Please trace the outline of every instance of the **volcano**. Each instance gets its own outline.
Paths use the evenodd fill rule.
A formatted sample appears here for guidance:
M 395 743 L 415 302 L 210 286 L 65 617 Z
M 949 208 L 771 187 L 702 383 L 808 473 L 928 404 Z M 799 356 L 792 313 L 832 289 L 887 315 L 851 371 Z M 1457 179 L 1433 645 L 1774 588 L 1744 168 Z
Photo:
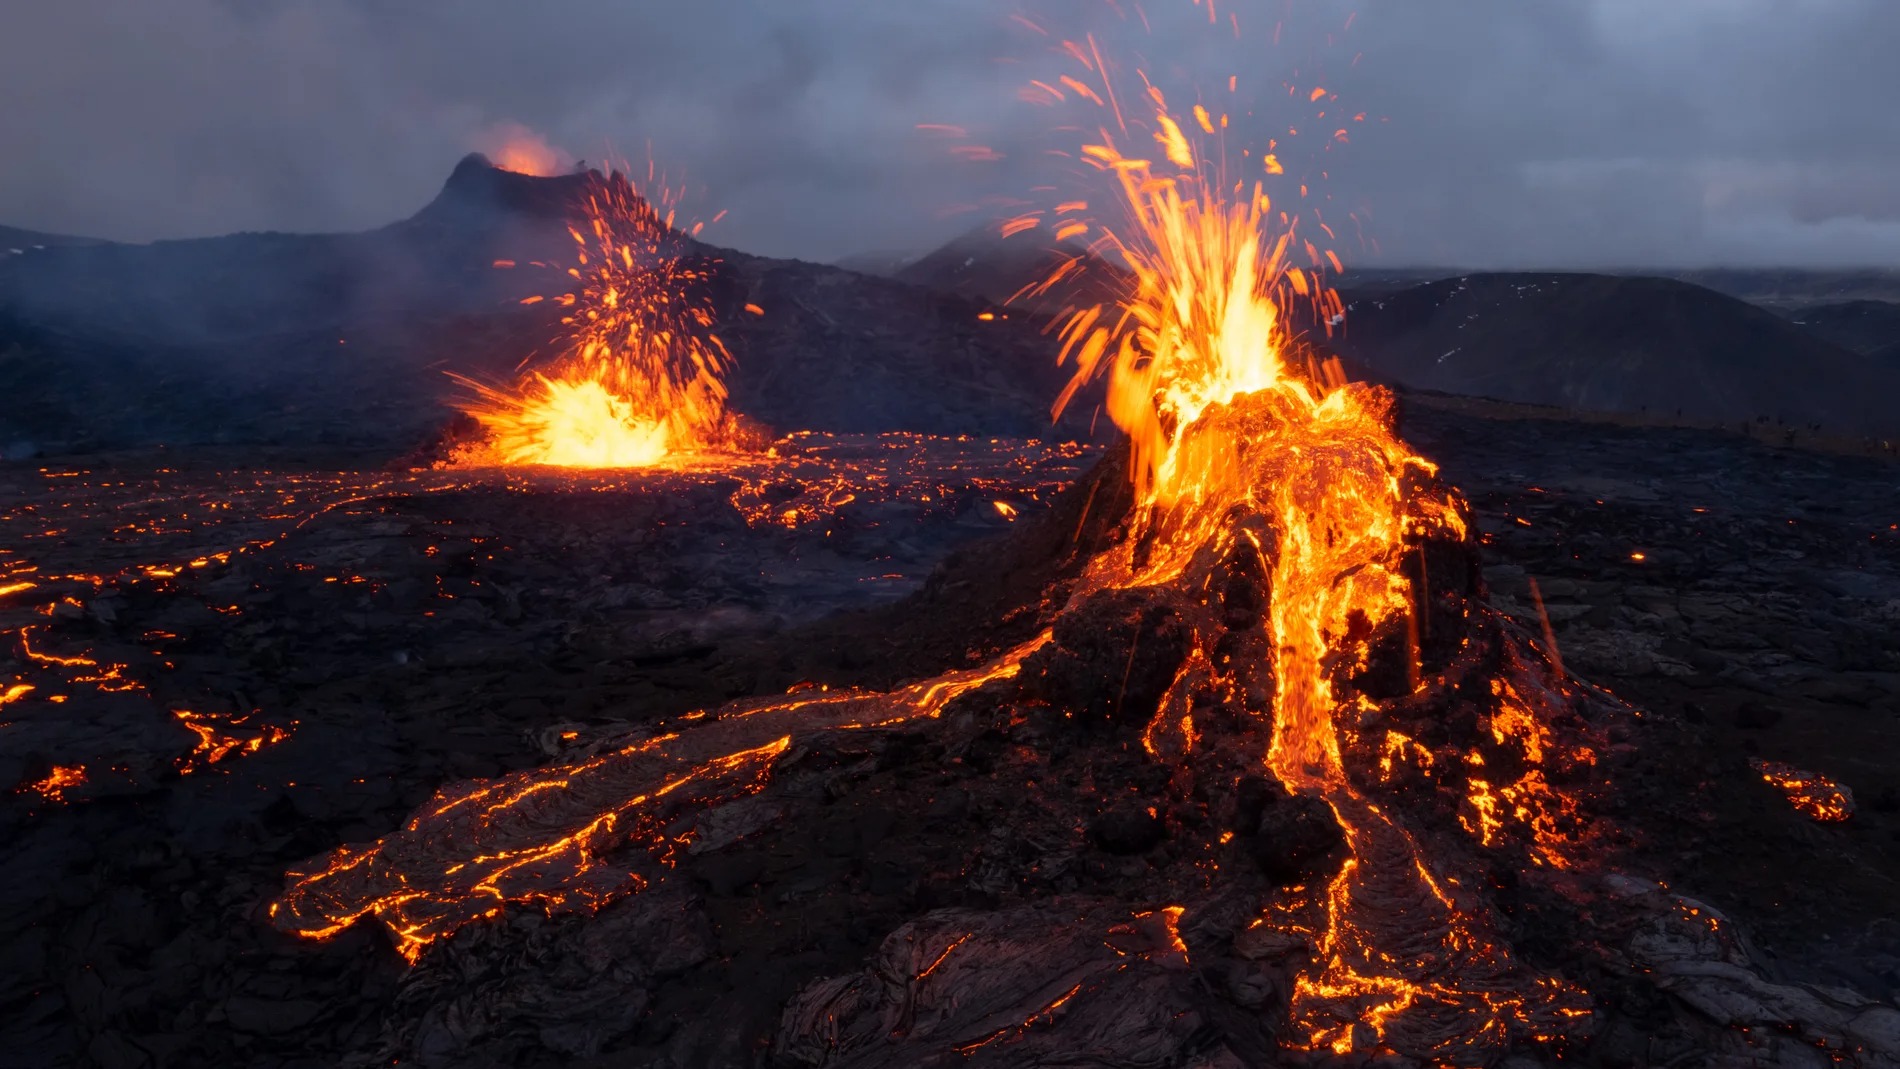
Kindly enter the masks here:
M 600 172 L 540 178 L 504 171 L 474 156 L 458 164 L 438 196 L 412 218 L 357 235 L 256 234 L 134 245 L 49 248 L 0 262 L 0 382 L 9 400 L 0 410 L 0 440 L 25 453 L 171 444 L 245 443 L 410 449 L 432 438 L 450 418 L 459 390 L 444 372 L 495 382 L 560 354 L 559 309 L 518 303 L 557 284 L 530 261 L 567 264 L 574 247 L 567 227 L 586 223 L 585 200 Z M 1027 435 L 1049 431 L 1048 400 L 1061 383 L 1034 324 L 980 318 L 986 303 L 817 265 L 751 256 L 687 240 L 694 256 L 719 265 L 707 292 L 734 358 L 730 406 L 767 425 L 858 433 L 890 431 Z

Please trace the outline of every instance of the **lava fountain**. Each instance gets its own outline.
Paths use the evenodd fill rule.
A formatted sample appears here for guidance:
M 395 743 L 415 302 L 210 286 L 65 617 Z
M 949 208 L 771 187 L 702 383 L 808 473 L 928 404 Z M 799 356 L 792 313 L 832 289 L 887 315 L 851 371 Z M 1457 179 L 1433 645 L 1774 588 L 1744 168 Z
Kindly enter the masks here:
M 1096 243 L 1131 270 L 1134 290 L 1117 306 L 1076 308 L 1063 326 L 1064 355 L 1077 369 L 1058 411 L 1088 379 L 1108 375 L 1107 411 L 1130 438 L 1137 513 L 1128 541 L 1094 561 L 1085 586 L 1100 590 L 1211 586 L 1215 561 L 1249 558 L 1264 606 L 1258 646 L 1273 676 L 1270 707 L 1256 710 L 1268 732 L 1260 763 L 1282 789 L 1324 802 L 1341 829 L 1349 855 L 1323 893 L 1311 897 L 1316 961 L 1298 978 L 1289 1009 L 1303 1046 L 1347 1053 L 1399 1049 L 1443 1059 L 1478 1043 L 1498 1049 L 1535 1036 L 1568 1033 L 1590 1005 L 1581 992 L 1522 970 L 1485 926 L 1484 911 L 1435 872 L 1411 834 L 1353 784 L 1342 761 L 1341 721 L 1375 711 L 1373 698 L 1350 681 L 1374 662 L 1379 637 L 1403 633 L 1407 688 L 1420 686 L 1417 623 L 1423 592 L 1416 583 L 1427 543 L 1462 544 L 1468 536 L 1465 504 L 1395 435 L 1389 394 L 1345 380 L 1336 362 L 1303 357 L 1282 310 L 1304 298 L 1329 316 L 1339 300 L 1288 257 L 1301 246 L 1288 215 L 1275 236 L 1271 201 L 1261 181 L 1234 182 L 1188 130 L 1215 136 L 1228 122 L 1198 105 L 1190 119 L 1171 115 L 1164 93 L 1145 79 L 1140 96 L 1160 159 L 1132 158 L 1121 147 L 1133 127 L 1129 110 L 1112 103 L 1117 125 L 1083 148 L 1083 158 L 1114 176 L 1123 222 L 1098 225 Z M 1091 43 L 1068 48 L 1099 81 L 1093 99 L 1117 101 L 1109 72 Z M 1520 815 L 1555 826 L 1545 812 L 1564 801 L 1524 789 Z M 1197 704 L 1177 694 L 1158 715 Z M 1184 673 L 1176 687 L 1207 686 Z
M 583 224 L 569 227 L 576 259 L 564 272 L 576 286 L 557 297 L 527 297 L 526 305 L 551 300 L 566 309 L 562 353 L 547 369 L 533 371 L 513 387 L 499 387 L 456 377 L 473 394 L 460 407 L 481 425 L 486 439 L 466 460 L 479 463 L 595 468 L 648 467 L 682 454 L 718 448 L 732 437 L 735 423 L 726 411 L 724 378 L 732 358 L 715 332 L 715 305 L 707 290 L 718 262 L 696 252 L 690 241 L 701 227 L 675 229 L 676 195 L 658 186 L 658 206 L 619 172 L 607 177 L 589 173 Z

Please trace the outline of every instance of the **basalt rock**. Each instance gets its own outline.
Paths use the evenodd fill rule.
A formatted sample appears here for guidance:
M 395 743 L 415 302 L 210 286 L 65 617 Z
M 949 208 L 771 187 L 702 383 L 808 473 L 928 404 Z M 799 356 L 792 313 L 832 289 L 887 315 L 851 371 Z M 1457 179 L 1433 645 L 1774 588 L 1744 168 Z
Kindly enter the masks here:
M 1118 804 L 1097 816 L 1090 824 L 1090 837 L 1102 850 L 1115 855 L 1136 855 L 1144 853 L 1159 844 L 1167 835 L 1166 823 L 1154 806 L 1129 802 Z
M 1248 853 L 1266 876 L 1282 884 L 1290 885 L 1332 873 L 1341 859 L 1333 854 L 1345 838 L 1337 818 L 1325 802 L 1312 796 L 1288 792 L 1280 783 L 1257 775 L 1241 778 L 1234 791 L 1235 825 Z
M 1089 596 L 1060 616 L 1053 629 L 1053 645 L 1024 665 L 1025 689 L 1073 720 L 1084 731 L 1134 729 L 1146 723 L 1187 657 L 1191 638 L 1174 592 L 1151 589 L 1109 590 Z

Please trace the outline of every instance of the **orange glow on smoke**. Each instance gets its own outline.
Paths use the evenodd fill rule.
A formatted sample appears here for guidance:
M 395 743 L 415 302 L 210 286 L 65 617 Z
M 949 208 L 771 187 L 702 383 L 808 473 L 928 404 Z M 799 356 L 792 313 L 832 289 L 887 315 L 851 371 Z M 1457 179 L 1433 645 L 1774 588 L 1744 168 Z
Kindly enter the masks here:
M 476 463 L 596 468 L 648 467 L 681 453 L 708 450 L 728 423 L 723 378 L 731 357 L 715 333 L 711 302 L 700 293 L 714 266 L 692 256 L 688 237 L 674 228 L 673 197 L 662 188 L 658 207 L 622 176 L 590 179 L 586 224 L 568 230 L 576 246 L 575 265 L 566 272 L 580 286 L 552 299 L 567 309 L 565 351 L 549 370 L 533 373 L 515 387 L 503 388 L 460 379 L 474 394 L 461 407 L 484 427 L 486 442 L 469 460 Z
M 533 130 L 516 123 L 503 123 L 489 128 L 478 135 L 475 145 L 498 169 L 531 176 L 546 177 L 561 173 L 568 161 L 566 154 L 555 148 Z

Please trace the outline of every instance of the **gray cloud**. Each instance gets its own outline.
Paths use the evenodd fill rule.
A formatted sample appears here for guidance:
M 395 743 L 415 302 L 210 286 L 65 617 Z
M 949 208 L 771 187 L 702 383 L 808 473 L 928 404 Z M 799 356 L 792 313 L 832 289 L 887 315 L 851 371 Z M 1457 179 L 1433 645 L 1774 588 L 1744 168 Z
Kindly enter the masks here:
M 920 248 L 971 225 L 950 208 L 1076 182 L 1075 168 L 1043 150 L 1078 138 L 1050 128 L 1094 116 L 1027 105 L 1015 96 L 1027 79 L 1056 69 L 1036 37 L 1011 21 L 1016 0 L 722 0 L 664 5 L 644 0 L 479 0 L 402 4 L 360 0 L 64 0 L 0 14 L 0 223 L 134 240 L 256 229 L 323 230 L 371 227 L 409 214 L 432 195 L 456 159 L 509 122 L 527 126 L 573 157 L 653 156 L 703 189 L 699 215 L 730 209 L 710 238 L 752 251 L 822 260 L 870 248 Z M 1276 197 L 1309 179 L 1350 260 L 1478 265 L 1769 263 L 1900 263 L 1899 5 L 1880 0 L 1227 0 L 1244 33 L 1238 42 L 1187 0 L 1147 0 L 1147 30 L 1102 0 L 1033 0 L 1035 17 L 1072 35 L 1093 30 L 1122 58 L 1137 54 L 1178 105 L 1188 83 L 1220 88 L 1235 73 L 1253 114 L 1236 113 L 1231 145 L 1308 126 L 1283 152 L 1290 173 Z M 919 123 L 961 124 L 1005 158 L 987 163 L 957 158 Z M 1335 122 L 1359 111 L 1349 144 L 1318 151 Z M 1304 99 L 1310 85 L 1339 94 L 1318 105 Z

